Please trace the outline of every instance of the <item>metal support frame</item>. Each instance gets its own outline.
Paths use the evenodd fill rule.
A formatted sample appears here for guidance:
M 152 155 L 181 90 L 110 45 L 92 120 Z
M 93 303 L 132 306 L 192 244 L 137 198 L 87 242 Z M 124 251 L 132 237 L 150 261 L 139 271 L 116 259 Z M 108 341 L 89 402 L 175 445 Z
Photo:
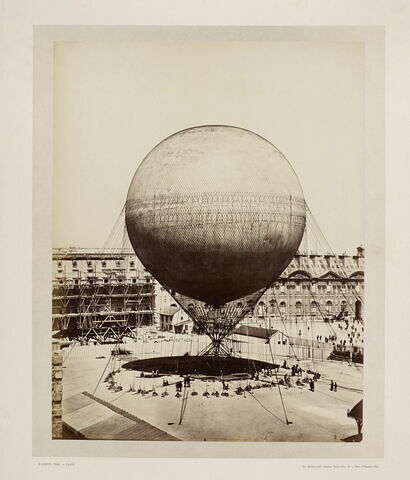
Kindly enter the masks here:
M 53 328 L 66 331 L 68 336 L 85 340 L 93 338 L 101 343 L 111 336 L 117 341 L 121 341 L 125 337 L 136 338 L 135 327 L 139 327 L 153 312 L 154 292 L 144 292 L 147 284 L 152 290 L 154 284 L 140 281 L 135 284 L 125 277 L 125 270 L 115 270 L 115 272 L 107 272 L 108 282 L 103 283 L 95 278 L 95 283 L 91 284 L 87 281 L 88 273 L 78 271 L 77 283 L 71 284 L 64 274 L 63 284 L 55 284 L 54 291 L 58 293 L 53 298 L 62 313 L 53 315 L 55 324 Z M 149 308 L 144 310 L 143 303 L 147 298 L 151 299 Z M 75 308 L 76 312 L 69 312 L 70 306 Z M 104 312 L 102 308 L 104 301 L 107 308 Z M 122 282 L 116 281 L 122 278 Z

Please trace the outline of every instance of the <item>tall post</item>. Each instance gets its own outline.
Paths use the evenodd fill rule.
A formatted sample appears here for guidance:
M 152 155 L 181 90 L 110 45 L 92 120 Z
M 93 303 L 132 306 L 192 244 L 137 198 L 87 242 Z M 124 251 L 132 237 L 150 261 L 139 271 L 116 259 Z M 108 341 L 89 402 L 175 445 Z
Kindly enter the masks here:
M 52 346 L 52 439 L 61 439 L 63 435 L 62 434 L 62 377 L 63 373 L 62 366 L 62 356 L 59 341 L 53 341 Z

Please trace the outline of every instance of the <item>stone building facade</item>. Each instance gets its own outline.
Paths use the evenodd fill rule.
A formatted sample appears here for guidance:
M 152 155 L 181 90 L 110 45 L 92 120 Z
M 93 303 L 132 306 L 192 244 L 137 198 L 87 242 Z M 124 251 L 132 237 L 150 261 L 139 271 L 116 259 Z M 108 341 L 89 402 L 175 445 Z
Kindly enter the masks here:
M 190 317 L 183 309 L 179 307 L 174 303 L 172 303 L 169 308 L 165 310 L 159 311 L 159 326 L 160 330 L 164 331 L 168 331 L 176 333 L 191 333 L 193 328 L 193 323 Z
M 155 325 L 165 330 L 172 329 L 174 312 L 180 308 L 168 293 L 144 268 L 133 252 L 66 250 L 57 249 L 53 253 L 53 330 L 60 330 L 74 336 L 81 334 L 103 335 L 111 328 L 111 333 L 126 326 L 130 328 L 140 325 Z M 356 255 L 333 255 L 297 254 L 279 278 L 265 293 L 254 308 L 251 320 L 258 323 L 274 320 L 281 317 L 296 319 L 306 316 L 329 319 L 347 316 L 356 319 L 363 319 L 364 271 L 364 250 L 358 247 Z M 186 319 L 181 319 L 181 325 L 186 325 Z M 182 331 L 191 331 L 183 326 Z
M 358 320 L 363 320 L 364 276 L 364 250 L 359 247 L 355 256 L 340 255 L 307 255 L 297 254 L 279 278 L 265 293 L 259 301 L 253 313 L 253 317 L 256 321 L 260 318 L 274 319 L 281 316 L 290 319 L 297 319 L 306 316 L 315 317 L 319 319 L 332 319 L 346 317 Z
M 52 305 L 53 331 L 59 330 L 68 337 L 80 336 L 99 337 L 103 339 L 108 335 L 113 336 L 129 328 L 129 333 L 137 326 L 154 324 L 158 321 L 155 302 L 158 285 L 153 278 L 143 267 L 134 254 L 117 251 L 87 251 L 75 249 L 56 249 L 53 253 L 53 272 Z

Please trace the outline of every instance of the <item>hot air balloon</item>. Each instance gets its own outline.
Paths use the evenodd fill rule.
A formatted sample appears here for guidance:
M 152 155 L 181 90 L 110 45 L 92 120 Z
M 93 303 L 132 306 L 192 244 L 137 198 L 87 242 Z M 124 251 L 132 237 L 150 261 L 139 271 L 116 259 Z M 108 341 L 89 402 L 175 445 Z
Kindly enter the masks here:
M 248 130 L 231 126 L 209 125 L 190 128 L 176 133 L 162 141 L 149 152 L 136 171 L 128 192 L 125 215 L 128 234 L 135 252 L 145 267 L 174 297 L 189 314 L 202 332 L 211 337 L 212 343 L 205 353 L 216 355 L 230 355 L 223 341 L 252 308 L 263 293 L 289 264 L 298 249 L 305 228 L 306 210 L 302 189 L 296 174 L 283 154 L 266 139 Z

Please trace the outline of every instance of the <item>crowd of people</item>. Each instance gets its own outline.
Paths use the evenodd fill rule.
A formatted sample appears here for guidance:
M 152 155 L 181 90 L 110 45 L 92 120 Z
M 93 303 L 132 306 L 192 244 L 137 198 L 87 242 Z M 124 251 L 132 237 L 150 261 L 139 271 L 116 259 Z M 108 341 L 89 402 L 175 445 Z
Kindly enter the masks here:
M 274 386 L 278 384 L 283 386 L 287 389 L 294 387 L 303 387 L 308 385 L 311 392 L 315 392 L 315 384 L 321 377 L 321 373 L 309 369 L 305 370 L 297 363 L 290 366 L 289 367 L 285 359 L 282 366 L 275 369 L 264 369 L 255 372 L 249 376 L 245 388 L 240 384 L 235 387 L 233 392 L 237 395 L 241 395 L 256 389 Z M 183 388 L 190 390 L 192 379 L 189 375 L 181 375 L 180 379 L 172 383 L 175 387 L 177 399 L 181 397 Z M 214 387 L 212 393 L 209 393 L 207 385 L 202 395 L 206 397 L 215 396 L 229 396 L 230 385 L 228 381 L 221 379 L 222 387 L 221 393 Z M 105 380 L 108 384 L 108 389 L 116 392 L 122 390 L 122 387 L 115 382 L 114 376 L 117 370 L 108 374 Z M 150 393 L 154 396 L 159 396 L 154 387 L 148 390 L 141 386 L 136 390 L 134 386 L 130 385 L 129 392 L 145 395 Z M 167 378 L 163 376 L 162 385 L 165 389 L 161 396 L 163 397 L 169 395 L 167 388 L 170 384 Z M 337 382 L 332 379 L 330 382 L 330 391 L 337 392 L 338 388 Z M 152 376 L 141 371 L 140 378 L 152 378 L 160 375 L 156 372 Z M 191 395 L 199 395 L 195 388 L 191 390 Z M 282 375 L 277 373 L 283 368 L 286 372 Z M 252 384 L 251 380 L 258 382 Z M 274 374 L 275 378 L 271 379 Z

